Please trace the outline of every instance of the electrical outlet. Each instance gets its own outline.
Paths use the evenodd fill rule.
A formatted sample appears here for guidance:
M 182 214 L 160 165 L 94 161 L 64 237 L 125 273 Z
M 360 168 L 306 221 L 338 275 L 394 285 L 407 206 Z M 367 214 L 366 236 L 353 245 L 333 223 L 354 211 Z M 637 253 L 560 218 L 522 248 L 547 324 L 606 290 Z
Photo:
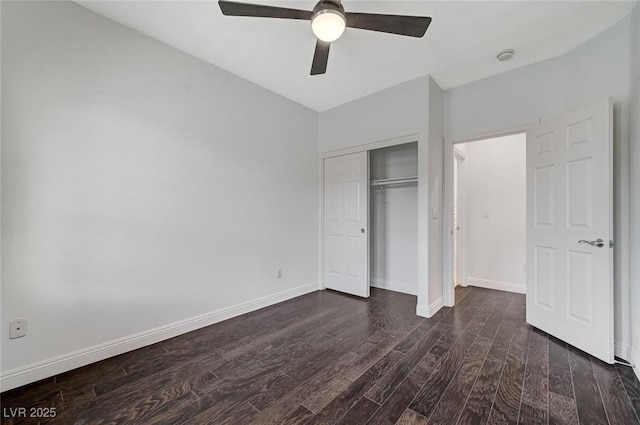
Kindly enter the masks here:
M 10 322 L 10 339 L 20 338 L 26 336 L 27 330 L 27 319 L 15 319 Z
M 527 270 L 527 266 L 525 263 L 523 266 L 523 272 L 526 272 Z
M 283 270 L 282 268 L 278 268 L 276 272 L 276 278 L 282 278 L 283 276 Z

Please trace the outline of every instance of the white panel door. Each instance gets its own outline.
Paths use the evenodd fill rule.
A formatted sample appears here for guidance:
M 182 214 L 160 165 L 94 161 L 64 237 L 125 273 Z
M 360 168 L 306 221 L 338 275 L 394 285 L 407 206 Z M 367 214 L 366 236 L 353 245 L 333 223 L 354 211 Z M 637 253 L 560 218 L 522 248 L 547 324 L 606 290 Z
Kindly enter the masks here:
M 325 287 L 361 297 L 369 297 L 368 236 L 368 195 L 369 191 L 368 152 L 357 153 L 324 159 L 324 271 Z
M 613 363 L 613 250 L 608 242 L 613 238 L 612 157 L 612 104 L 610 99 L 605 99 L 548 122 L 533 126 L 527 132 L 527 322 L 532 325 L 608 363 Z

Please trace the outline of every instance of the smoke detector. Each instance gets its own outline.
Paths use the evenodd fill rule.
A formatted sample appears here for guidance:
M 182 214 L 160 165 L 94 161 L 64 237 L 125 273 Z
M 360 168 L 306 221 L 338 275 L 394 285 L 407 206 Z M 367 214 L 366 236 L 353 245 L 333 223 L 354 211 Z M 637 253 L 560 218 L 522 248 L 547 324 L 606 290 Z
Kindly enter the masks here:
M 505 61 L 510 59 L 513 55 L 515 51 L 514 49 L 507 49 L 500 51 L 496 56 L 499 61 Z

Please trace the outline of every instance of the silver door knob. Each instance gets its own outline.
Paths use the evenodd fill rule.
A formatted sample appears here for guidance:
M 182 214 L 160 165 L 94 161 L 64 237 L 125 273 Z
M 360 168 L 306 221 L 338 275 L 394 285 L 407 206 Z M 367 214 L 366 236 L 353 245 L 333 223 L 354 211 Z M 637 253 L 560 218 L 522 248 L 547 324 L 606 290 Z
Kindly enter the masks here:
M 596 241 L 579 240 L 578 243 L 584 244 L 588 244 L 592 246 L 599 247 L 599 248 L 604 247 L 605 243 L 604 240 L 600 239 L 594 240 Z

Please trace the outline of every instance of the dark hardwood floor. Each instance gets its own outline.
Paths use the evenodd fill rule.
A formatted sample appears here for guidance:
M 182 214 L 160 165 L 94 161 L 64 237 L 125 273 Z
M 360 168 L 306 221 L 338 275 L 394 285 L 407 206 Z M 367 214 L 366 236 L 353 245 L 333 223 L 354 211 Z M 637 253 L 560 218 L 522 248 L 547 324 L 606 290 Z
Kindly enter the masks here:
M 319 424 L 414 424 L 588 424 L 640 425 L 640 384 L 629 367 L 607 365 L 525 324 L 525 296 L 477 288 L 457 289 L 457 307 L 443 309 L 430 319 L 415 317 L 416 297 L 375 289 L 367 301 L 328 291 L 316 292 L 129 353 L 2 394 L 2 425 L 31 424 Z M 53 407 L 57 418 L 24 418 L 17 414 L 20 407 L 41 415 Z

